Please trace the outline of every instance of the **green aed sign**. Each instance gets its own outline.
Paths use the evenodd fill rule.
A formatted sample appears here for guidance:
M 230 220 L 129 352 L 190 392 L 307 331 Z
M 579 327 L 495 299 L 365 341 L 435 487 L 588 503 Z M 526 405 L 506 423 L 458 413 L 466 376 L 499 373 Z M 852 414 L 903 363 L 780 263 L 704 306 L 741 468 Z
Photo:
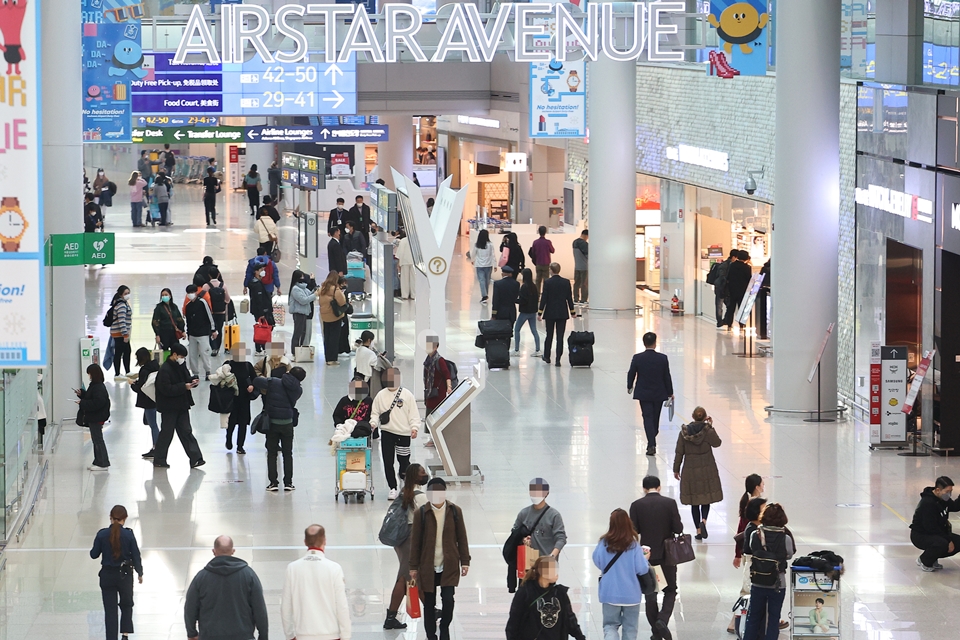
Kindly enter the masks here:
M 58 234 L 50 235 L 47 242 L 47 248 L 48 264 L 52 266 L 70 266 L 96 264 L 115 264 L 115 235 L 111 233 L 78 233 L 76 234 Z

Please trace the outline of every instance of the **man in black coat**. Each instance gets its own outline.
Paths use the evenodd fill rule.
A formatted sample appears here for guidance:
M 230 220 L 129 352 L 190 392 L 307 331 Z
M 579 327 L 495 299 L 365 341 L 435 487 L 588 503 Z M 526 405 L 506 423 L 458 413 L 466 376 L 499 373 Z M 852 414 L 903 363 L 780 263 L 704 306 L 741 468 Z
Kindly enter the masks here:
M 330 211 L 328 219 L 328 235 L 332 235 L 332 232 L 335 227 L 340 229 L 342 233 L 345 229 L 348 212 L 344 207 L 345 202 L 343 198 L 339 197 L 336 201 L 336 207 Z
M 664 403 L 674 395 L 671 375 L 667 356 L 656 351 L 657 335 L 649 331 L 642 338 L 645 350 L 633 356 L 627 378 L 627 390 L 640 403 L 647 443 L 646 455 L 652 456 L 656 455 L 656 438 L 659 432 L 660 413 Z
M 654 476 L 647 476 L 643 480 L 644 497 L 633 502 L 629 510 L 630 518 L 640 538 L 640 544 L 650 547 L 650 565 L 661 567 L 667 586 L 662 589 L 663 597 L 662 606 L 658 607 L 657 594 L 644 596 L 645 602 L 646 616 L 654 638 L 665 640 L 672 640 L 672 635 L 668 628 L 669 620 L 673 612 L 677 590 L 677 566 L 665 563 L 664 541 L 673 538 L 675 534 L 683 534 L 683 527 L 676 501 L 660 494 L 660 479 Z
M 337 272 L 341 275 L 345 275 L 347 271 L 347 264 L 345 252 L 340 240 L 341 232 L 339 227 L 334 227 L 331 231 L 331 238 L 327 246 L 328 256 L 328 262 L 329 270 Z
M 355 203 L 348 212 L 347 221 L 352 220 L 357 223 L 356 228 L 368 237 L 371 219 L 370 207 L 364 203 L 363 195 L 357 195 L 355 199 Z
M 546 335 L 543 359 L 546 363 L 550 364 L 551 346 L 554 334 L 556 334 L 556 367 L 561 366 L 561 361 L 566 321 L 570 316 L 577 317 L 572 295 L 572 288 L 569 280 L 560 276 L 560 263 L 553 262 L 549 266 L 551 277 L 544 282 L 539 307 L 538 317 L 546 322 Z
M 953 480 L 946 476 L 937 477 L 934 487 L 926 487 L 921 494 L 921 498 L 916 508 L 910 527 L 911 531 L 910 538 L 912 544 L 923 552 L 916 562 L 924 572 L 932 572 L 943 568 L 938 559 L 950 557 L 960 552 L 960 535 L 953 533 L 949 520 L 949 513 L 960 511 L 960 500 L 951 499 L 954 486 Z
M 722 323 L 730 330 L 736 311 L 740 306 L 753 275 L 751 268 L 747 261 L 750 257 L 748 252 L 740 250 L 738 254 L 738 258 L 730 264 L 727 275 L 727 283 L 728 297 L 726 313 Z
M 495 282 L 493 288 L 491 318 L 497 320 L 507 320 L 511 322 L 511 328 L 517 319 L 516 302 L 519 296 L 520 284 L 517 280 L 514 270 L 508 266 L 502 268 L 503 278 Z
M 195 468 L 205 464 L 200 448 L 192 432 L 189 415 L 190 408 L 194 405 L 191 390 L 198 386 L 199 381 L 193 378 L 186 366 L 187 349 L 178 343 L 171 346 L 171 354 L 158 372 L 155 384 L 157 409 L 161 416 L 161 427 L 154 453 L 153 463 L 155 467 L 168 468 L 167 455 L 175 431 L 189 459 L 191 468 Z
M 254 379 L 252 385 L 263 394 L 263 406 L 270 420 L 270 428 L 266 436 L 267 462 L 269 483 L 266 489 L 272 492 L 279 492 L 277 460 L 278 452 L 282 451 L 284 472 L 284 491 L 293 491 L 293 460 L 292 451 L 294 436 L 294 429 L 297 424 L 299 415 L 295 406 L 302 394 L 301 382 L 305 379 L 305 370 L 300 367 L 294 367 L 280 378 L 270 377 L 259 377 Z

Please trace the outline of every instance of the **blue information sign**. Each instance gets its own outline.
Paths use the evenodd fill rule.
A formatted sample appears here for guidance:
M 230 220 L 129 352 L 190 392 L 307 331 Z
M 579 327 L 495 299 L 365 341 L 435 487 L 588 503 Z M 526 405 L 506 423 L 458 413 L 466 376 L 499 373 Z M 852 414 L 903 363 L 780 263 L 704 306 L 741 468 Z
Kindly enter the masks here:
M 389 139 L 389 125 L 328 126 L 282 125 L 260 125 L 246 127 L 244 140 L 249 143 L 256 142 L 293 142 L 366 143 L 383 142 Z

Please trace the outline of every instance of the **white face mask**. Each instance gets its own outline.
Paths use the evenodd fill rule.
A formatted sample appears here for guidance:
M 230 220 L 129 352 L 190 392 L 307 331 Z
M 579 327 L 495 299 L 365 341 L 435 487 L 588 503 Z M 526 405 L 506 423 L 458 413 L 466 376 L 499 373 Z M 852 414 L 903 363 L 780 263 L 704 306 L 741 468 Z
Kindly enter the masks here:
M 266 272 L 265 270 L 261 270 L 259 273 L 259 277 L 263 278 L 266 277 Z
M 103 176 L 104 174 L 104 172 L 103 171 L 99 171 L 98 174 L 98 176 Z
M 187 295 L 187 299 L 191 301 L 195 300 L 197 296 L 196 295 L 195 293 L 188 293 Z
M 186 360 L 181 358 L 177 360 L 178 364 L 183 365 L 185 365 L 186 361 Z
M 446 491 L 428 491 L 428 500 L 434 505 L 438 507 L 443 505 L 445 501 Z
M 127 293 L 123 295 L 123 299 L 125 300 L 129 300 L 131 294 L 129 293 Z

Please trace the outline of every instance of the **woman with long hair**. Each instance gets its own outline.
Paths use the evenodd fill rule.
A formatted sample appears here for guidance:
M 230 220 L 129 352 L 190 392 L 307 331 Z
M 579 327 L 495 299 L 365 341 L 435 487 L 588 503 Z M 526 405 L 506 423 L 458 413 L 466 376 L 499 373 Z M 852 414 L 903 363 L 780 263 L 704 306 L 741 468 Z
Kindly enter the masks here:
M 521 271 L 522 282 L 518 299 L 518 315 L 514 329 L 515 346 L 514 354 L 519 356 L 520 348 L 520 330 L 524 324 L 528 324 L 535 341 L 535 350 L 534 357 L 540 357 L 540 338 L 536 326 L 539 295 L 531 270 L 526 268 Z
M 291 276 L 291 282 L 288 297 L 288 309 L 293 317 L 294 325 L 293 334 L 291 342 L 291 354 L 296 357 L 296 347 L 305 346 L 306 327 L 310 313 L 310 306 L 318 297 L 318 292 L 309 290 L 308 283 L 313 276 L 296 269 Z
M 501 255 L 506 248 L 508 252 L 507 260 L 500 265 L 501 267 L 505 266 L 509 266 L 513 269 L 514 273 L 521 273 L 525 266 L 525 256 L 521 246 L 515 233 L 511 232 L 505 235 L 500 247 Z
M 526 571 L 524 581 L 514 596 L 506 628 L 506 640 L 565 640 L 571 636 L 578 640 L 585 640 L 585 636 L 580 628 L 568 594 L 568 587 L 558 584 L 558 564 L 555 557 L 548 555 L 539 557 L 531 568 Z
M 143 409 L 144 421 L 151 429 L 151 449 L 141 456 L 145 459 L 152 459 L 154 455 L 154 450 L 159 434 L 159 429 L 157 421 L 157 410 L 155 400 L 150 398 L 143 390 L 151 374 L 156 374 L 159 370 L 159 364 L 153 357 L 151 352 L 144 347 L 140 347 L 135 355 L 139 369 L 137 378 L 129 380 L 132 389 L 137 395 L 136 406 Z
M 428 502 L 422 487 L 428 482 L 429 476 L 426 471 L 421 465 L 414 463 L 407 467 L 404 478 L 404 485 L 397 499 L 401 502 L 401 508 L 407 513 L 407 523 L 412 527 L 414 513 Z M 398 556 L 399 567 L 397 578 L 391 596 L 383 628 L 398 630 L 406 629 L 407 625 L 396 618 L 405 594 L 406 583 L 409 577 L 409 561 L 411 541 L 408 536 L 407 541 L 393 549 Z
M 169 350 L 174 344 L 178 344 L 184 335 L 185 323 L 181 311 L 173 299 L 171 290 L 167 288 L 162 288 L 159 303 L 155 307 L 151 323 L 156 337 L 156 343 L 161 350 Z
M 599 597 L 602 607 L 604 639 L 621 638 L 625 640 L 636 640 L 638 633 L 639 617 L 642 594 L 637 576 L 646 574 L 650 569 L 647 557 L 650 551 L 639 545 L 638 536 L 627 512 L 619 508 L 611 512 L 607 534 L 603 535 L 593 553 L 593 563 L 601 571 Z
M 104 374 L 99 364 L 91 364 L 85 369 L 88 376 L 88 385 L 86 389 L 79 389 L 75 390 L 78 400 L 79 408 L 83 414 L 84 426 L 88 427 L 90 431 L 94 455 L 93 463 L 88 469 L 92 471 L 100 471 L 107 470 L 110 465 L 108 454 L 103 435 L 103 426 L 110 418 L 111 401 L 104 384 Z
M 114 341 L 114 363 L 115 377 L 120 375 L 120 369 L 122 363 L 125 373 L 129 374 L 130 370 L 132 321 L 132 309 L 129 303 L 131 292 L 128 286 L 120 285 L 111 302 L 113 320 L 110 330 L 111 337 Z
M 480 229 L 477 234 L 476 241 L 473 247 L 471 256 L 476 272 L 481 291 L 481 303 L 485 305 L 488 300 L 488 293 L 494 265 L 493 251 L 493 247 L 489 237 L 489 232 L 485 229 Z
M 119 634 L 126 640 L 134 631 L 132 615 L 133 601 L 133 573 L 137 572 L 139 584 L 143 583 L 143 570 L 139 548 L 133 530 L 123 527 L 128 516 L 126 508 L 121 505 L 115 505 L 110 512 L 110 526 L 99 530 L 94 540 L 90 553 L 92 559 L 101 558 L 101 569 L 99 573 L 99 580 L 105 616 L 106 640 L 117 640 Z
M 261 177 L 257 170 L 258 166 L 254 164 L 250 166 L 250 170 L 244 177 L 244 186 L 248 197 L 248 201 L 251 211 L 251 217 L 256 214 L 260 201 L 260 193 L 262 190 L 262 182 Z
M 339 272 L 331 271 L 323 282 L 319 290 L 318 303 L 322 324 L 324 351 L 324 355 L 327 366 L 334 366 L 339 364 L 338 359 L 341 332 L 345 313 L 342 309 L 346 307 L 346 299 L 339 283 Z M 339 313 L 334 308 L 335 304 Z
M 141 177 L 140 171 L 133 171 L 128 181 L 132 223 L 134 227 L 144 227 L 142 218 L 144 190 L 148 183 Z
M 753 518 L 747 518 L 747 509 L 752 500 L 759 497 L 764 491 L 764 482 L 761 476 L 757 474 L 749 474 L 745 480 L 745 491 L 740 500 L 738 508 L 739 519 L 737 531 L 735 538 L 735 556 L 732 565 L 739 570 L 744 565 L 744 579 L 741 591 L 741 596 L 748 595 L 750 590 L 749 575 L 749 555 L 744 556 L 742 540 L 744 532 L 751 521 L 759 518 L 759 509 Z M 728 633 L 735 633 L 736 616 L 734 614 L 728 627 Z M 761 504 L 767 502 L 763 500 Z

